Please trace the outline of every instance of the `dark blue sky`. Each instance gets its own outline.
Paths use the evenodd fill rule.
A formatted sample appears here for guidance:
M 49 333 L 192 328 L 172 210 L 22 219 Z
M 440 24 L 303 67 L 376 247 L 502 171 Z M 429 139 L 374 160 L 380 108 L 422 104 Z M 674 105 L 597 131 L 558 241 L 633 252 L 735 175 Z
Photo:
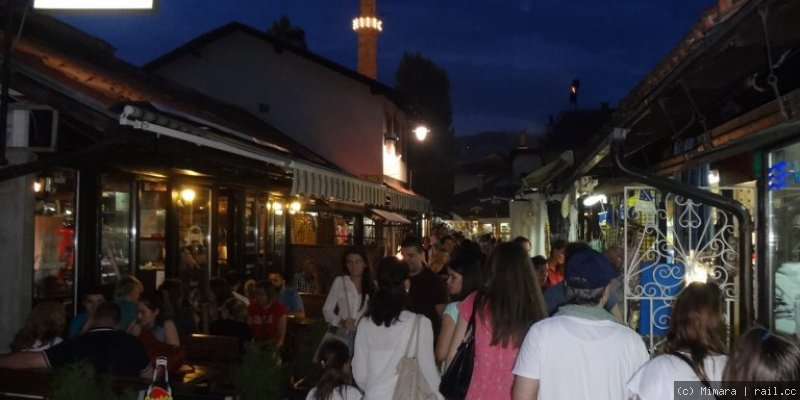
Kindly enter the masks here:
M 700 18 L 702 11 L 714 5 L 714 0 L 378 0 L 377 7 L 384 22 L 384 30 L 379 39 L 379 80 L 393 87 L 395 71 L 403 51 L 419 51 L 447 71 L 450 79 L 456 133 L 464 135 L 490 130 L 527 129 L 540 134 L 549 115 L 569 108 L 567 90 L 573 78 L 581 79 L 580 107 L 595 107 L 606 100 L 614 105 L 655 66 Z M 141 65 L 201 34 L 234 20 L 265 30 L 283 13 L 304 30 L 310 50 L 345 66 L 356 69 L 356 39 L 350 23 L 358 11 L 358 0 L 160 0 L 160 13 L 139 15 L 57 15 L 61 19 L 105 40 L 117 48 L 118 56 L 136 65 Z

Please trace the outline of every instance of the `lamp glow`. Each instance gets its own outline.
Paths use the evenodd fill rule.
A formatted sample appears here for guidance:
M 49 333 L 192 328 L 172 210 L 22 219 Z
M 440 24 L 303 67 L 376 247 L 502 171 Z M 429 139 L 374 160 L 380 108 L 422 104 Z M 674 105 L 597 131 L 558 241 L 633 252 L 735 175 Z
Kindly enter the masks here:
M 602 194 L 597 194 L 599 195 L 594 195 L 586 197 L 583 201 L 583 205 L 586 206 L 592 206 L 598 203 L 599 202 L 605 203 L 607 202 L 607 198 L 606 196 Z
M 195 199 L 196 195 L 195 191 L 187 188 L 187 189 L 182 190 L 180 194 L 182 200 L 186 202 L 191 202 Z
M 300 211 L 302 207 L 300 202 L 298 201 L 294 201 L 290 203 L 289 207 L 291 212 L 294 213 L 298 212 Z
M 34 180 L 33 187 L 34 192 L 38 193 L 41 192 L 42 188 L 42 184 L 39 180 L 35 181 Z
M 144 10 L 153 9 L 154 5 L 154 0 L 34 0 L 33 5 L 34 9 L 70 9 L 74 10 L 109 9 L 119 9 Z
M 426 126 L 421 125 L 417 127 L 413 131 L 418 141 L 424 141 L 430 131 Z

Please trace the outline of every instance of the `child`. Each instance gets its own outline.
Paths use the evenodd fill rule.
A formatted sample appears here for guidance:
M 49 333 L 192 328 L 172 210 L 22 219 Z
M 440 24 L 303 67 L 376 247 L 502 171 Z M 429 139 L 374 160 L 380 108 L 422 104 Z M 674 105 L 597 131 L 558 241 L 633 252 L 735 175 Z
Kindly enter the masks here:
M 796 381 L 800 380 L 800 349 L 792 340 L 770 330 L 759 327 L 753 327 L 739 338 L 735 350 L 729 360 L 723 373 L 723 381 L 728 385 L 734 385 L 738 382 L 767 382 Z
M 320 376 L 316 387 L 312 388 L 308 394 L 305 400 L 357 400 L 362 399 L 362 392 L 354 385 L 349 362 L 349 349 L 346 344 L 338 340 L 328 340 L 321 345 L 319 351 L 319 363 L 321 367 Z

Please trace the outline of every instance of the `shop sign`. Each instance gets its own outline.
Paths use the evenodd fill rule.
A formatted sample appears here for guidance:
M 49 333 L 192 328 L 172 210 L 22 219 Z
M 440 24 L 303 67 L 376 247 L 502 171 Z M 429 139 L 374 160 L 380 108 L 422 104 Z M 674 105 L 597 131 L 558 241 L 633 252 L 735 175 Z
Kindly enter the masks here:
M 780 190 L 790 186 L 800 186 L 800 172 L 797 172 L 796 166 L 798 162 L 792 162 L 783 160 L 770 167 L 768 175 L 768 190 Z

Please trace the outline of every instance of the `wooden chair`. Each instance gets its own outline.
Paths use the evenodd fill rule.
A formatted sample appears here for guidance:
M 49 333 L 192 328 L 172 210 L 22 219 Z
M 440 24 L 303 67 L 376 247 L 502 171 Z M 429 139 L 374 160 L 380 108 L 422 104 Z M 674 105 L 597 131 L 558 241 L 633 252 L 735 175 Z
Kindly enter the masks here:
M 323 318 L 322 308 L 328 295 L 322 294 L 318 294 L 301 292 L 299 293 L 304 306 L 305 314 L 306 319 L 319 319 Z

